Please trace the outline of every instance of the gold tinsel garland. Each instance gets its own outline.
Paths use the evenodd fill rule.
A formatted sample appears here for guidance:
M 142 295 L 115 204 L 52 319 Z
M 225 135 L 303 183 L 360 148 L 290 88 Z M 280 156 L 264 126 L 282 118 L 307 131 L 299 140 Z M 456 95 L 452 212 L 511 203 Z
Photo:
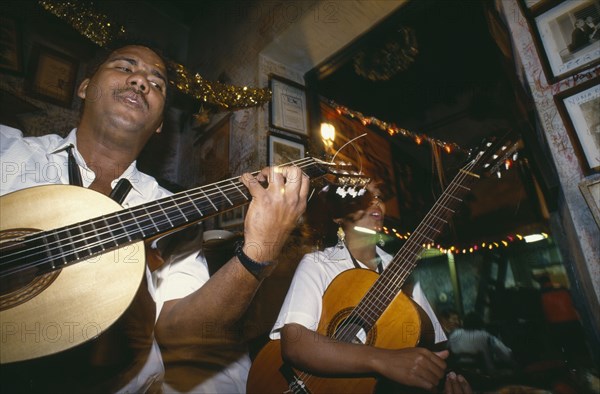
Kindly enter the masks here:
M 231 110 L 259 106 L 270 101 L 271 97 L 271 91 L 266 89 L 243 87 L 207 81 L 198 74 L 191 76 L 185 66 L 169 60 L 168 67 L 173 71 L 174 77 L 171 84 L 180 91 L 205 103 L 216 105 L 222 109 Z M 111 21 L 110 17 L 99 12 L 94 6 L 93 2 L 81 1 L 67 1 L 39 0 L 39 4 L 47 11 L 68 23 L 81 34 L 99 46 L 104 47 L 117 38 L 124 37 L 126 33 L 124 26 L 118 26 Z
M 227 110 L 258 106 L 270 101 L 271 97 L 271 91 L 267 89 L 250 88 L 224 84 L 219 82 L 212 82 L 206 81 L 198 72 L 192 77 L 183 65 L 171 61 L 169 65 L 176 75 L 175 80 L 171 82 L 177 89 L 196 98 L 197 99 L 210 104 L 215 104 Z
M 413 29 L 409 27 L 400 27 L 392 38 L 382 44 L 371 46 L 359 52 L 353 59 L 354 69 L 357 74 L 372 81 L 386 81 L 391 79 L 398 73 L 407 69 L 415 60 L 419 52 L 415 33 Z

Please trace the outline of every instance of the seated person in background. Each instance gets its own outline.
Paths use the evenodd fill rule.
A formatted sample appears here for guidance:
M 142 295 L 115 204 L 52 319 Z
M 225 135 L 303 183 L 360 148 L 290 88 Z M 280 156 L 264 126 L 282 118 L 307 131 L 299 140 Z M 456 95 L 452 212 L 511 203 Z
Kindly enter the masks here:
M 444 333 L 448 336 L 456 329 L 461 327 L 462 324 L 459 313 L 455 310 L 451 308 L 444 308 L 437 314 Z
M 371 182 L 366 193 L 361 197 L 353 199 L 349 197 L 342 199 L 332 187 L 326 194 L 326 206 L 319 219 L 322 226 L 329 228 L 330 244 L 334 243 L 335 226 L 338 226 L 338 244 L 306 255 L 299 264 L 277 320 L 271 334 L 271 339 L 281 338 L 282 354 L 284 360 L 293 366 L 321 376 L 339 376 L 374 375 L 404 385 L 427 390 L 434 390 L 445 376 L 447 351 L 433 352 L 421 347 L 413 347 L 401 349 L 388 349 L 367 345 L 335 340 L 316 332 L 323 308 L 323 294 L 333 280 L 344 271 L 356 268 L 360 268 L 381 273 L 393 258 L 376 245 L 381 239 L 381 232 L 386 211 L 381 192 L 375 183 Z M 445 336 L 420 286 L 417 282 L 409 293 L 424 310 L 435 328 L 435 343 L 445 341 Z M 450 372 L 444 382 L 446 393 L 471 393 L 470 387 L 463 377 Z M 330 214 L 330 218 L 324 217 L 323 212 Z
M 474 312 L 465 315 L 464 324 L 462 328 L 458 328 L 451 333 L 448 340 L 448 346 L 457 364 L 457 368 L 465 367 L 474 367 L 481 370 L 482 373 L 488 375 L 496 375 L 510 367 L 514 366 L 514 362 L 512 356 L 512 350 L 505 345 L 502 341 L 485 330 L 483 320 Z

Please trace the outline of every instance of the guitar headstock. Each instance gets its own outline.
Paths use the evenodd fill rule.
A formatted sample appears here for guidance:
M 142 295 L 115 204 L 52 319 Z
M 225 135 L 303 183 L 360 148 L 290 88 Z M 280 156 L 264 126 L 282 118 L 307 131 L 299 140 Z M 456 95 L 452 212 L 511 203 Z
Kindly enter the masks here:
M 501 178 L 501 172 L 509 169 L 512 164 L 517 158 L 519 149 L 522 148 L 522 140 L 516 133 L 510 132 L 501 137 L 483 141 L 480 148 L 474 148 L 470 154 L 471 160 L 465 167 L 470 167 L 469 171 L 481 174 L 495 174 Z
M 354 165 L 350 163 L 340 162 L 335 163 L 323 161 L 318 159 L 313 159 L 324 174 L 321 178 L 325 180 L 326 184 L 324 188 L 336 187 L 336 194 L 340 195 L 343 198 L 348 197 L 353 198 L 362 196 L 366 191 L 366 187 L 372 179 L 360 171 L 356 169 Z

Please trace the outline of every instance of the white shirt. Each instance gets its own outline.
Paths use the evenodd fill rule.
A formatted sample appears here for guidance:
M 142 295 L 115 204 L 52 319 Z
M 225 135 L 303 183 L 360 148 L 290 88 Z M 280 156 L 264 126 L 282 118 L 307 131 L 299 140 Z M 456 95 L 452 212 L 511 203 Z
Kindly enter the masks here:
M 324 250 L 306 254 L 302 259 L 296 270 L 289 289 L 275 324 L 270 334 L 270 339 L 280 339 L 280 329 L 286 324 L 297 323 L 316 332 L 322 311 L 322 298 L 326 289 L 336 276 L 349 269 L 355 268 L 349 252 L 346 247 L 340 249 L 336 246 Z M 445 341 L 446 337 L 437 318 L 425 296 L 419 283 L 416 283 L 413 290 L 413 300 L 422 307 L 431 320 L 435 331 L 435 343 Z M 377 247 L 376 253 L 381 257 L 384 268 L 388 266 L 393 257 Z M 363 268 L 369 268 L 360 262 L 358 263 Z
M 459 328 L 451 332 L 448 342 L 450 351 L 455 354 L 484 354 L 490 359 L 495 359 L 499 361 L 509 362 L 511 360 L 512 350 L 505 345 L 496 337 L 484 330 L 470 330 Z
M 76 147 L 76 129 L 72 130 L 66 138 L 55 135 L 48 135 L 24 138 L 19 130 L 0 125 L 0 195 L 35 186 L 47 184 L 68 184 L 68 155 L 66 149 L 71 144 Z M 156 304 L 156 316 L 157 320 L 165 301 L 184 297 L 200 288 L 209 278 L 208 267 L 203 255 L 196 250 L 184 257 L 164 265 L 153 273 L 146 267 L 146 276 L 149 292 Z M 113 188 L 122 177 L 128 179 L 133 186 L 122 204 L 124 209 L 171 195 L 169 191 L 159 186 L 154 178 L 139 171 L 134 162 L 124 171 L 115 168 L 115 174 L 120 175 L 110 183 Z M 162 380 L 164 368 L 158 345 L 155 340 L 152 349 L 145 366 L 133 380 L 119 390 L 119 392 L 143 392 L 155 381 Z M 74 155 L 81 172 L 84 187 L 89 187 L 96 175 L 92 169 L 94 163 L 86 163 L 75 147 Z

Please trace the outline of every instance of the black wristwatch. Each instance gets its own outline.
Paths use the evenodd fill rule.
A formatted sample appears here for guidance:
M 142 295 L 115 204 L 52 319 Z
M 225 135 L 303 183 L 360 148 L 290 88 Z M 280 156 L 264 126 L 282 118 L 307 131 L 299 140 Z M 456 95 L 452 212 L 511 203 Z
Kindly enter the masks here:
M 270 261 L 261 263 L 254 260 L 249 257 L 245 254 L 243 250 L 244 243 L 245 242 L 241 241 L 237 243 L 235 250 L 235 254 L 238 259 L 243 266 L 259 281 L 263 279 L 268 276 L 271 270 L 268 269 L 271 265 Z

